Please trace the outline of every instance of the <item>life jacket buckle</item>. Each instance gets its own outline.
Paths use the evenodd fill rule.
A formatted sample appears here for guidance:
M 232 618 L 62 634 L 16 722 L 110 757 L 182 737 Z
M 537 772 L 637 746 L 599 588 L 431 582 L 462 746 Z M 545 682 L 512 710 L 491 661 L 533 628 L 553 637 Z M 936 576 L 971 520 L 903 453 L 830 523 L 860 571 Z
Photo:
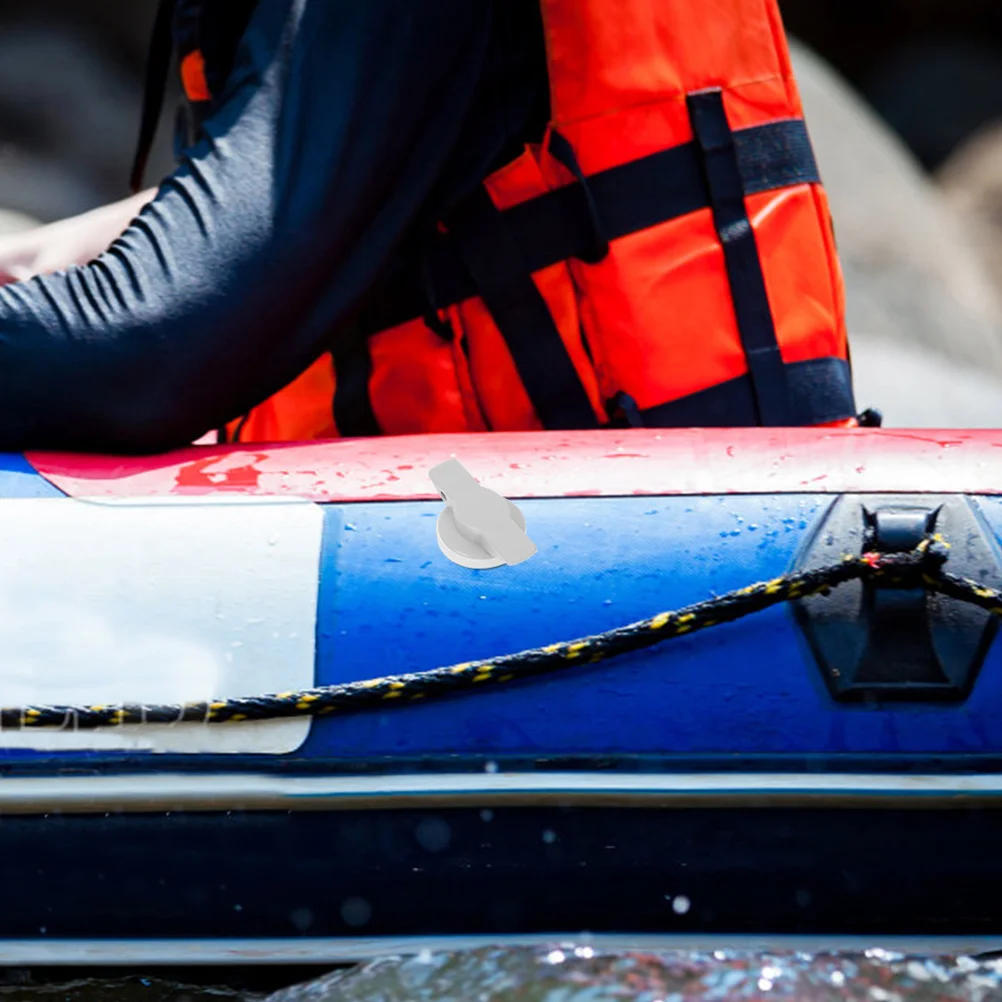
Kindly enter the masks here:
M 611 427 L 618 428 L 628 427 L 639 428 L 647 427 L 642 413 L 633 397 L 624 391 L 620 391 L 606 402 L 606 409 Z

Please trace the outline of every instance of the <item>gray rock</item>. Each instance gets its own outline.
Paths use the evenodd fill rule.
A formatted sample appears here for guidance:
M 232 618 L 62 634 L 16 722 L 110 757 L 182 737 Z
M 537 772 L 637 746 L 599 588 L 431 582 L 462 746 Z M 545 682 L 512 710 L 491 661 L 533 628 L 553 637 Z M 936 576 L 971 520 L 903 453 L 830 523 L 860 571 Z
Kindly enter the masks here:
M 884 53 L 863 85 L 866 96 L 881 118 L 888 123 L 927 168 L 935 169 L 971 134 L 1002 114 L 1002 51 L 994 38 L 986 32 L 980 38 L 960 33 L 921 36 Z
M 885 426 L 920 428 L 1002 428 L 1002 381 L 972 366 L 947 358 L 940 352 L 919 344 L 905 345 L 900 341 L 878 337 L 856 337 L 852 343 L 854 377 L 857 400 L 861 406 L 877 405 L 885 414 Z
M 949 427 L 1002 424 L 1002 405 L 995 407 L 996 396 L 1002 402 L 1002 301 L 966 228 L 904 146 L 829 66 L 803 46 L 794 44 L 793 57 L 809 127 L 831 205 L 847 287 L 847 309 L 859 404 L 883 407 L 888 424 Z
M 22 213 L 0 210 L 0 237 L 9 234 L 20 232 L 31 229 L 38 225 L 38 221 L 29 216 Z
M 129 69 L 139 79 L 143 69 L 149 38 L 158 0 L 80 0 L 3 0 L 0 16 L 0 25 L 31 22 L 60 26 L 75 36 L 88 36 L 88 42 L 99 48 L 103 61 L 114 62 Z
M 966 226 L 972 241 L 984 259 L 997 289 L 1002 291 L 1002 121 L 983 128 L 964 143 L 939 170 L 937 177 L 946 201 L 961 218 Z
M 0 205 L 47 220 L 66 217 L 125 196 L 139 123 L 143 86 L 140 59 L 130 60 L 103 44 L 106 40 L 90 21 L 91 31 L 76 30 L 75 19 L 52 0 L 36 4 L 34 13 L 18 3 L 9 8 L 6 0 L 0 13 Z M 169 105 L 149 174 L 151 182 L 170 170 Z M 133 23 L 149 31 L 149 1 L 134 5 L 143 15 Z M 93 18 L 111 5 L 87 6 Z M 59 16 L 44 16 L 46 11 L 57 11 Z

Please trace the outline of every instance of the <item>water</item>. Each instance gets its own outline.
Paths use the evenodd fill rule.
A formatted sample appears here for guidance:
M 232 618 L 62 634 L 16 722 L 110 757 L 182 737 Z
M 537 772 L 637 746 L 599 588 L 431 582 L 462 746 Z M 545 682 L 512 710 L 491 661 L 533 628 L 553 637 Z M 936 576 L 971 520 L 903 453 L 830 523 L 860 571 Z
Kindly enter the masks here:
M 16 973 L 7 977 L 12 983 L 0 983 L 0 1002 L 257 1002 L 266 998 L 265 994 L 249 992 L 222 986 L 202 986 L 140 976 L 110 979 L 98 978 L 85 978 L 36 984 L 34 978 Z
M 25 984 L 0 986 L 0 1002 L 264 1002 L 449 1002 L 713 1002 L 791 1000 L 802 1002 L 990 1002 L 1002 999 L 1002 959 L 912 957 L 873 949 L 864 954 L 744 953 L 723 950 L 710 953 L 594 952 L 589 946 L 563 947 L 486 949 L 453 953 L 424 953 L 414 957 L 382 959 L 353 969 L 346 969 L 270 994 L 224 987 L 208 988 L 152 978 L 94 979 L 47 985 Z

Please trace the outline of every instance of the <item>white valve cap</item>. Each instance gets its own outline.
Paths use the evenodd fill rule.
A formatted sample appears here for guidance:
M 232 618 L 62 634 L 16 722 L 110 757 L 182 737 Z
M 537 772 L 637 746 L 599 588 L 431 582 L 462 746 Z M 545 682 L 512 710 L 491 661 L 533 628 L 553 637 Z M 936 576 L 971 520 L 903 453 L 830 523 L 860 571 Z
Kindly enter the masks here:
M 442 552 L 453 562 L 472 569 L 485 569 L 521 563 L 533 555 L 538 549 L 525 533 L 526 524 L 524 516 L 517 506 L 497 493 L 480 485 L 458 460 L 452 459 L 433 468 L 429 476 L 447 505 L 437 520 L 437 539 Z

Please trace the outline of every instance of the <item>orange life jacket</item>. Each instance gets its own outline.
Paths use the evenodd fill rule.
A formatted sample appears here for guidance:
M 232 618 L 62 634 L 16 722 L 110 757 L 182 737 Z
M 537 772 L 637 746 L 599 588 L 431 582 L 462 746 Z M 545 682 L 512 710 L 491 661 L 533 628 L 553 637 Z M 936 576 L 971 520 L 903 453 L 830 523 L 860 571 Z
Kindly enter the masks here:
M 813 158 L 776 0 L 542 0 L 553 115 L 545 139 L 490 176 L 438 229 L 421 269 L 372 306 L 353 331 L 339 332 L 333 356 L 325 355 L 293 383 L 226 429 L 229 440 L 260 441 L 374 434 L 585 428 L 613 423 L 652 426 L 806 425 L 851 422 L 854 412 L 844 319 L 843 288 L 828 207 Z

